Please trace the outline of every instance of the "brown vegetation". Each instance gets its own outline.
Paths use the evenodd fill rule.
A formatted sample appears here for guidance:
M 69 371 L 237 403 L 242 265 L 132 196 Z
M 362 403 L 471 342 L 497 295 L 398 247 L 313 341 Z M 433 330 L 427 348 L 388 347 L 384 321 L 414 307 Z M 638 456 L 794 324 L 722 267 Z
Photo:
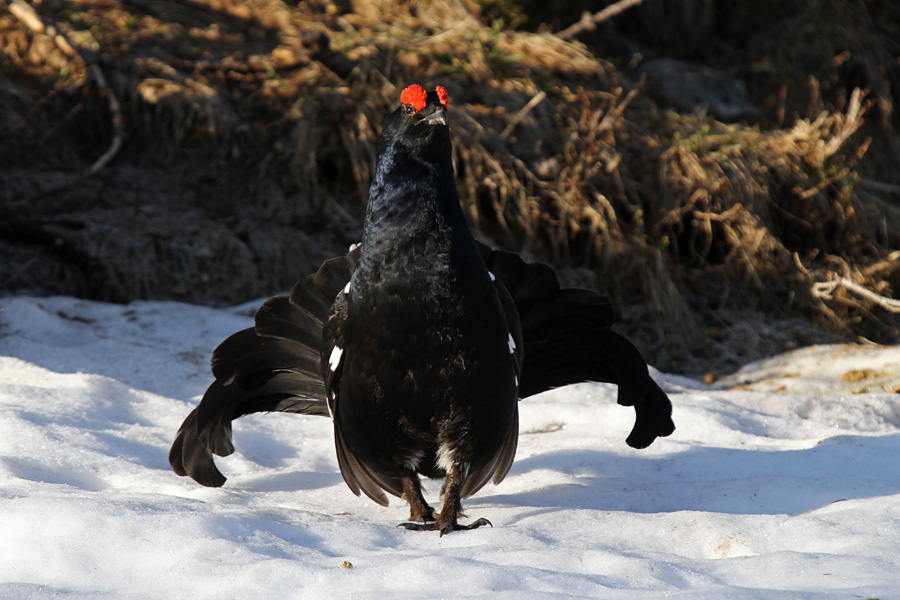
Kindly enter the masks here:
M 611 294 L 622 309 L 623 329 L 640 343 L 652 364 L 689 372 L 727 369 L 755 357 L 811 342 L 864 337 L 880 343 L 900 343 L 900 209 L 900 141 L 894 98 L 900 86 L 900 11 L 890 2 L 824 0 L 813 13 L 802 3 L 762 3 L 752 20 L 738 8 L 702 0 L 646 3 L 602 24 L 596 33 L 564 40 L 534 22 L 505 27 L 527 3 L 316 1 L 294 4 L 271 1 L 196 0 L 191 2 L 45 0 L 37 6 L 43 34 L 7 10 L 17 2 L 0 4 L 0 248 L 0 290 L 74 294 L 101 299 L 165 298 L 229 304 L 284 289 L 324 258 L 357 240 L 381 122 L 407 83 L 442 84 L 450 91 L 459 190 L 473 226 L 495 243 L 565 267 L 570 283 L 593 285 Z M 620 65 L 596 57 L 622 40 L 664 56 L 677 5 L 700 16 L 671 55 L 717 65 L 710 46 L 730 35 L 761 117 L 752 123 L 721 123 L 699 109 L 685 114 L 666 108 L 630 70 L 639 57 L 625 56 Z M 69 53 L 46 27 L 56 27 L 75 51 Z

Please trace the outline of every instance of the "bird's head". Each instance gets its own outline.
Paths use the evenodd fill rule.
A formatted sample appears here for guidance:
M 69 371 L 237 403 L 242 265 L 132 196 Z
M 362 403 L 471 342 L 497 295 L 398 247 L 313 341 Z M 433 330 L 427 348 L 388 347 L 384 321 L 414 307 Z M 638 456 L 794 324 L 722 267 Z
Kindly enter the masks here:
M 395 153 L 403 154 L 424 162 L 432 163 L 450 159 L 451 147 L 447 112 L 449 101 L 446 89 L 440 86 L 429 92 L 419 85 L 414 83 L 402 91 L 400 102 L 400 106 L 387 118 L 378 144 L 379 156 Z

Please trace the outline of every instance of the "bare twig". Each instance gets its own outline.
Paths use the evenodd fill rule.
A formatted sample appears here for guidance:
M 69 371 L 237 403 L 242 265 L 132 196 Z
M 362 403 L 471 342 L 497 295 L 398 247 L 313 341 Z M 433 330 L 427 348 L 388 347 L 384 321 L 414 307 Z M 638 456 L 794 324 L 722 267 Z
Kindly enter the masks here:
M 120 102 L 110 87 L 94 55 L 76 45 L 71 44 L 66 36 L 53 24 L 46 24 L 35 11 L 33 7 L 20 0 L 10 0 L 9 5 L 10 13 L 17 17 L 21 22 L 33 32 L 48 35 L 53 39 L 59 49 L 71 59 L 79 58 L 87 68 L 87 77 L 94 82 L 98 90 L 106 99 L 110 111 L 113 130 L 113 139 L 107 151 L 102 155 L 86 170 L 72 180 L 39 192 L 36 196 L 41 196 L 68 188 L 83 179 L 94 175 L 110 162 L 120 149 L 124 136 L 124 122 Z
M 639 94 L 643 84 L 644 78 L 643 74 L 640 80 L 636 86 L 626 94 L 625 98 L 609 109 L 596 127 L 596 131 L 604 131 L 612 128 L 622 117 L 626 109 L 633 99 Z M 621 90 L 620 88 L 615 91 L 615 100 L 617 101 L 620 96 Z
M 42 136 L 38 144 L 42 146 L 48 142 L 47 141 L 51 139 L 74 118 L 84 110 L 85 104 L 83 100 L 81 100 L 70 109 L 65 116 L 61 119 Z
M 584 12 L 578 22 L 561 31 L 556 34 L 559 38 L 566 40 L 570 39 L 584 32 L 595 30 L 598 24 L 634 6 L 641 4 L 642 0 L 619 0 L 619 1 L 592 15 L 588 12 Z
M 896 312 L 900 313 L 900 300 L 891 299 L 877 294 L 856 283 L 845 277 L 837 277 L 830 281 L 813 283 L 812 292 L 814 296 L 825 299 L 832 299 L 834 291 L 840 286 L 882 307 L 891 312 Z
M 104 75 L 98 64 L 94 63 L 89 66 L 90 72 L 100 91 L 106 98 L 112 115 L 113 139 L 107 151 L 92 164 L 83 177 L 92 176 L 108 164 L 117 153 L 121 146 L 124 135 L 124 123 L 120 104 L 117 98 L 107 83 Z
M 521 109 L 516 114 L 500 134 L 500 138 L 503 139 L 507 138 L 510 134 L 526 115 L 546 97 L 546 93 L 543 91 L 539 91 L 535 96 L 531 98 L 527 104 Z
M 797 252 L 793 252 L 792 254 L 795 264 L 802 273 L 807 276 L 810 276 L 811 274 L 809 270 L 803 264 Z
M 841 125 L 840 129 L 825 146 L 824 150 L 825 156 L 830 156 L 836 153 L 840 149 L 850 136 L 856 132 L 863 123 L 862 115 L 866 112 L 866 107 L 863 106 L 863 99 L 865 98 L 866 92 L 858 88 L 853 89 L 847 110 L 846 115 L 841 118 Z
M 860 145 L 846 165 L 837 173 L 824 179 L 814 186 L 805 190 L 795 189 L 799 199 L 804 200 L 811 198 L 822 191 L 834 182 L 843 180 L 847 178 L 852 170 L 861 159 L 868 149 L 872 141 L 872 138 L 866 138 Z

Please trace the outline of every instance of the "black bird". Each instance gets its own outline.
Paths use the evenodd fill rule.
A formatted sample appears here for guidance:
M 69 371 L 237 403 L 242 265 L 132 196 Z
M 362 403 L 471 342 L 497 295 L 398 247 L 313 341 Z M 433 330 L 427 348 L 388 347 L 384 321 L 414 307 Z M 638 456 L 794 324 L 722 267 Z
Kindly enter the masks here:
M 362 244 L 353 246 L 346 256 L 327 260 L 316 273 L 298 282 L 289 296 L 271 297 L 257 312 L 254 327 L 233 334 L 214 351 L 211 367 L 216 380 L 181 426 L 169 455 L 173 470 L 208 486 L 221 486 L 225 480 L 211 456 L 232 454 L 231 421 L 247 413 L 277 411 L 332 417 L 337 458 L 343 478 L 352 491 L 387 506 L 387 493 L 406 499 L 410 506 L 409 529 L 446 532 L 489 524 L 484 518 L 461 526 L 461 500 L 475 493 L 491 479 L 499 484 L 513 463 L 518 437 L 517 399 L 581 380 L 617 383 L 619 404 L 635 407 L 636 421 L 626 443 L 638 449 L 674 432 L 670 400 L 650 377 L 644 360 L 632 344 L 610 329 L 615 314 L 606 297 L 583 289 L 561 289 L 554 271 L 546 265 L 525 263 L 517 254 L 492 250 L 474 240 L 459 204 L 453 172 L 445 90 L 440 86 L 430 93 L 415 84 L 403 90 L 400 106 L 386 119 L 377 147 L 377 165 L 368 203 Z M 423 497 L 419 476 L 444 479 L 441 510 L 438 515 Z

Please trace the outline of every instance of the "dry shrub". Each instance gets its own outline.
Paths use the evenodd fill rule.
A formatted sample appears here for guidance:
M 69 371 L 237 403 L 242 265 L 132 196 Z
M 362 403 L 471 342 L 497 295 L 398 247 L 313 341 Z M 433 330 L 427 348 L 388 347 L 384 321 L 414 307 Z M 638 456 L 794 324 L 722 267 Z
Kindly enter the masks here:
M 179 75 L 175 70 L 157 61 L 143 61 L 142 70 L 146 72 L 135 85 L 126 87 L 124 95 L 133 112 L 133 139 L 145 140 L 156 157 L 171 160 L 170 151 L 188 146 L 216 147 L 218 143 L 227 145 L 232 139 L 239 121 L 236 112 L 220 90 L 191 78 Z
M 723 287 L 746 281 L 762 302 L 789 309 L 792 304 L 827 317 L 831 325 L 848 331 L 848 325 L 881 311 L 872 298 L 840 302 L 838 307 L 825 305 L 813 284 L 839 275 L 890 298 L 897 288 L 887 282 L 900 276 L 900 266 L 889 250 L 900 246 L 900 210 L 874 198 L 861 196 L 856 189 L 858 177 L 854 168 L 868 147 L 868 139 L 854 145 L 850 141 L 860 126 L 866 109 L 858 89 L 850 100 L 846 113 L 822 113 L 814 121 L 801 120 L 788 130 L 762 131 L 744 126 L 716 124 L 716 132 L 704 128 L 675 142 L 662 156 L 660 233 L 672 242 L 672 250 L 693 268 L 685 275 L 695 289 L 706 295 L 718 295 Z M 889 339 L 897 335 L 897 324 L 884 327 Z
M 755 36 L 749 44 L 750 50 L 786 75 L 783 82 L 787 89 L 790 102 L 800 115 L 809 114 L 807 104 L 812 101 L 813 109 L 823 106 L 833 110 L 845 110 L 853 88 L 870 89 L 874 94 L 869 117 L 881 125 L 900 124 L 900 117 L 894 113 L 895 94 L 900 84 L 900 65 L 896 62 L 900 49 L 900 5 L 891 0 L 827 0 L 817 3 L 787 2 L 791 16 L 769 24 L 768 35 Z M 811 98 L 807 84 L 811 76 L 818 82 L 817 95 Z M 733 29 L 741 26 L 734 22 Z
M 165 215 L 121 221 L 123 238 L 115 238 L 116 216 L 105 212 L 87 231 L 107 231 L 91 249 L 133 297 L 179 296 L 198 301 L 231 301 L 243 293 L 265 293 L 267 277 L 282 284 L 309 268 L 312 253 L 292 229 L 335 234 L 314 239 L 334 252 L 357 238 L 375 160 L 375 145 L 383 117 L 395 107 L 401 89 L 410 83 L 441 84 L 450 90 L 454 158 L 463 208 L 479 232 L 509 248 L 595 273 L 566 276 L 597 282 L 623 309 L 625 323 L 657 365 L 685 369 L 684 359 L 710 339 L 753 338 L 752 348 L 734 351 L 744 359 L 781 349 L 766 346 L 761 329 L 712 314 L 728 301 L 730 308 L 817 319 L 845 335 L 866 335 L 883 342 L 900 341 L 899 321 L 875 300 L 842 285 L 829 290 L 814 285 L 843 278 L 888 299 L 900 291 L 900 214 L 858 187 L 857 164 L 867 147 L 859 129 L 872 104 L 891 100 L 877 90 L 848 96 L 841 110 L 823 110 L 784 129 L 718 122 L 704 115 L 660 112 L 641 87 L 577 42 L 565 42 L 548 33 L 521 32 L 483 21 L 476 5 L 460 0 L 422 3 L 356 0 L 350 13 L 327 1 L 291 6 L 273 0 L 250 3 L 220 0 L 173 6 L 191 27 L 168 25 L 162 13 L 140 19 L 160 26 L 156 39 L 174 36 L 185 52 L 164 57 L 125 28 L 102 27 L 91 32 L 103 46 L 121 49 L 103 64 L 125 105 L 132 148 L 152 147 L 152 162 L 181 162 L 185 186 L 199 191 L 159 203 L 193 221 L 208 219 L 207 225 L 165 227 Z M 328 31 L 332 50 L 357 65 L 346 77 L 338 76 L 304 50 L 303 33 Z M 26 36 L 0 15 L 3 39 L 17 47 L 16 70 L 50 74 L 28 58 Z M 91 7 L 92 15 L 130 23 L 127 3 Z M 209 248 L 227 258 L 232 279 L 210 276 Z M 187 297 L 171 291 L 184 281 L 196 281 Z M 106 118 L 101 101 L 84 108 L 96 118 Z M 4 127 L 25 116 L 19 102 L 16 115 L 3 113 Z M 187 177 L 193 169 L 218 183 L 214 186 Z M 139 232 L 150 224 L 163 232 L 149 240 Z M 147 158 L 133 151 L 128 157 L 139 167 Z M 127 249 L 115 239 L 136 240 Z M 698 1 L 706 16 L 712 4 Z M 252 206 L 251 227 L 244 218 Z M 133 262 L 119 258 L 136 252 Z

